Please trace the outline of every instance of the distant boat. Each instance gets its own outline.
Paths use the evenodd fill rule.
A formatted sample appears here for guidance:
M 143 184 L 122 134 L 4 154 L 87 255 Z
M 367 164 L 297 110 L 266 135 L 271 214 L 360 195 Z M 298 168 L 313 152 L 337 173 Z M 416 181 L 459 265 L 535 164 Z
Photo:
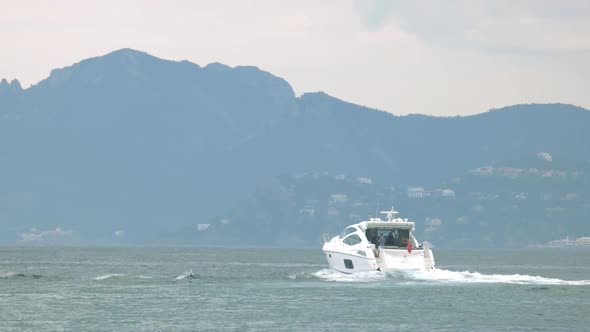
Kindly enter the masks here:
M 582 237 L 575 239 L 570 239 L 569 236 L 562 239 L 552 240 L 544 244 L 537 244 L 529 245 L 529 247 L 540 248 L 562 248 L 585 247 L 590 247 L 590 237 Z
M 569 237 L 567 237 L 563 239 L 549 241 L 546 245 L 542 245 L 545 247 L 563 248 L 566 247 L 590 247 L 590 237 L 581 237 L 577 239 L 571 241 Z
M 423 270 L 430 271 L 436 269 L 432 251 L 427 243 L 420 244 L 413 235 L 415 223 L 405 219 L 397 218 L 398 212 L 393 209 L 380 212 L 386 215 L 385 220 L 378 218 L 371 218 L 367 221 L 363 221 L 346 227 L 340 235 L 329 238 L 325 238 L 325 242 L 322 249 L 331 268 L 340 272 L 347 273 L 393 270 Z M 376 248 L 379 243 L 383 244 L 382 248 Z M 385 238 L 379 241 L 380 236 Z

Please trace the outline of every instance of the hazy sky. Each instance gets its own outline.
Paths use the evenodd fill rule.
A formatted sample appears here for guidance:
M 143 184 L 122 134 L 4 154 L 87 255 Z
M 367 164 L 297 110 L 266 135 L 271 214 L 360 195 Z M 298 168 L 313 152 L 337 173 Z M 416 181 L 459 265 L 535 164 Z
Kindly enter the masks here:
M 51 69 L 70 65 L 83 59 L 127 47 L 141 50 L 162 58 L 177 60 L 186 59 L 202 66 L 215 61 L 231 65 L 255 65 L 289 81 L 297 93 L 324 91 L 338 98 L 400 114 L 417 113 L 444 115 L 471 114 L 515 103 L 565 102 L 590 108 L 590 0 L 467 0 L 463 1 L 311 0 L 207 1 L 171 0 L 165 1 L 143 0 L 38 0 L 0 1 L 0 77 L 19 79 L 25 88 L 48 76 Z

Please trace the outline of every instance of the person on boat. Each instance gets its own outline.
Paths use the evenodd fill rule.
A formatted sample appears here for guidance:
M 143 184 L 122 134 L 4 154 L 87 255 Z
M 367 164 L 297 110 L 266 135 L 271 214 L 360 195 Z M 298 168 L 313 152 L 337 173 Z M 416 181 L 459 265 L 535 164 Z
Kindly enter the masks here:
M 392 229 L 388 234 L 388 235 L 386 239 L 386 244 L 392 246 L 394 245 L 395 238 L 393 234 L 394 232 Z
M 371 243 L 375 245 L 376 246 L 377 246 L 378 240 L 378 233 L 375 233 L 371 238 Z
M 375 245 L 373 249 L 374 254 L 377 259 L 379 256 L 379 242 L 380 236 L 377 232 L 377 234 L 374 238 L 374 243 Z
M 381 232 L 379 239 L 379 246 L 380 248 L 384 248 L 385 247 L 386 239 L 385 235 L 382 233 Z
M 386 237 L 382 234 L 384 233 L 380 233 L 378 237 L 377 245 L 376 247 L 379 253 L 378 257 L 381 253 L 385 246 Z

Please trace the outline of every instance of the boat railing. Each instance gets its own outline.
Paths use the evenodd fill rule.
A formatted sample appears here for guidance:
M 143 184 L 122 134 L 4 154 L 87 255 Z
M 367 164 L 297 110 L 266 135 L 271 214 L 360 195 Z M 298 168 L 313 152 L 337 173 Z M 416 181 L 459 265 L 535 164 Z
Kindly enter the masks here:
M 324 243 L 328 242 L 332 241 L 331 240 L 335 235 L 336 234 L 328 233 L 324 233 L 323 236 L 323 241 Z

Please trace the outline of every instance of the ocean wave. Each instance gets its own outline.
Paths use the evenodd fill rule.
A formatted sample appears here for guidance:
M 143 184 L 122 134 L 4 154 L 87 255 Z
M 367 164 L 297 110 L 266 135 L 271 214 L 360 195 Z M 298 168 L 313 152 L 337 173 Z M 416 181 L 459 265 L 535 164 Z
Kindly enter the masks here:
M 97 281 L 104 280 L 105 280 L 113 278 L 118 278 L 126 276 L 123 274 L 106 274 L 108 275 L 103 275 L 93 278 L 93 280 L 99 280 Z
M 174 279 L 178 280 L 182 280 L 186 279 L 188 280 L 197 279 L 199 275 L 195 275 L 192 271 L 193 270 L 188 270 L 179 275 Z
M 581 286 L 590 285 L 590 280 L 564 280 L 556 278 L 516 274 L 505 275 L 503 274 L 483 274 L 478 272 L 462 271 L 454 271 L 437 269 L 433 271 L 407 271 L 395 270 L 383 272 L 378 271 L 362 272 L 351 274 L 346 274 L 330 269 L 323 269 L 313 273 L 304 273 L 288 276 L 292 279 L 297 279 L 316 278 L 322 280 L 337 282 L 355 282 L 396 281 L 402 283 L 417 283 L 446 284 L 479 283 L 497 283 L 531 285 L 566 285 Z
M 268 263 L 261 262 L 226 262 L 225 265 L 228 266 L 235 266 L 258 267 L 306 267 L 304 268 L 311 267 L 320 267 L 325 266 L 325 264 L 321 264 L 299 263 L 289 263 L 267 262 Z M 216 262 L 210 262 L 213 264 L 219 264 Z
M 152 279 L 152 277 L 150 276 L 139 275 L 135 276 L 131 276 L 124 274 L 118 274 L 114 273 L 116 274 L 109 274 L 103 275 L 93 278 L 93 280 L 102 281 L 100 280 L 117 279 Z
M 33 274 L 29 274 L 14 272 L 7 272 L 9 273 L 1 274 L 0 275 L 0 279 L 7 279 L 26 278 L 33 278 L 35 279 L 43 277 L 42 275 Z

